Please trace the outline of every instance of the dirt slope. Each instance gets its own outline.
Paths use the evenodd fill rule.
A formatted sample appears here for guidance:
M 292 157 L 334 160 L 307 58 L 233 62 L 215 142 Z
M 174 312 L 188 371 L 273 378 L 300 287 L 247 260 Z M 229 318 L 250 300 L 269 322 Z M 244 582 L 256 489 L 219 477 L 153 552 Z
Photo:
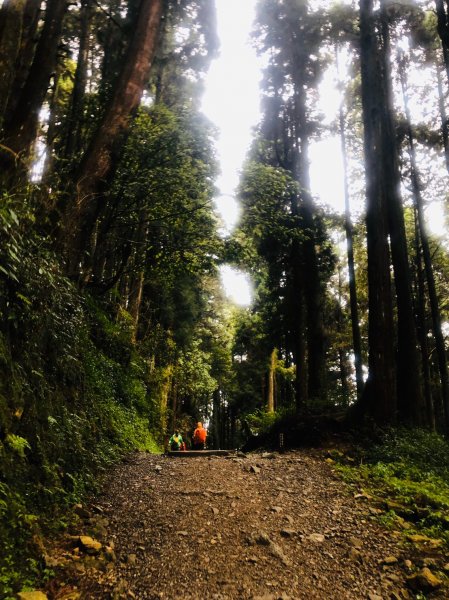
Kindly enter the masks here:
M 321 599 L 325 600 L 362 599 L 413 598 L 405 582 L 409 567 L 407 552 L 396 538 L 376 524 L 372 516 L 375 511 L 364 497 L 355 498 L 353 492 L 337 479 L 323 457 L 309 452 L 292 452 L 284 454 L 252 454 L 246 457 L 172 458 L 138 453 L 112 471 L 100 497 L 80 525 L 80 534 L 90 534 L 102 543 L 102 549 L 88 549 L 95 555 L 87 558 L 84 550 L 73 549 L 77 538 L 71 539 L 72 548 L 67 547 L 67 568 L 64 577 L 52 583 L 49 596 L 55 598 L 122 598 L 184 600 L 208 599 L 229 600 Z M 448 598 L 441 589 L 430 597 Z

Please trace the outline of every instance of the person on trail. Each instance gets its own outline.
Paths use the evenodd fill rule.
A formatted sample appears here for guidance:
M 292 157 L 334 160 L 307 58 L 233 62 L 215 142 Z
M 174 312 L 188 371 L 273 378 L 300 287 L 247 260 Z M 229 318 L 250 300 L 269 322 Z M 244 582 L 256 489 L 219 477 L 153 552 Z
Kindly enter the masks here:
M 194 432 L 192 441 L 193 443 L 193 450 L 204 450 L 207 435 L 207 431 L 203 427 L 202 423 L 198 422 L 196 428 Z
M 178 430 L 176 430 L 169 440 L 169 447 L 171 451 L 180 451 L 182 448 L 184 443 L 181 435 Z

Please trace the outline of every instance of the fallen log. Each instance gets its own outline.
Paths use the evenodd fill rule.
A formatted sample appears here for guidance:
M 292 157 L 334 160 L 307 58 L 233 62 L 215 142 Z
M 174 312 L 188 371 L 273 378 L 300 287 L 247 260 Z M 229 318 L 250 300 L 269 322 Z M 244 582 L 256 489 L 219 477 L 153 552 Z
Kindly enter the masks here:
M 172 451 L 168 450 L 166 453 L 167 456 L 174 457 L 180 457 L 182 458 L 193 457 L 222 456 L 228 456 L 234 454 L 236 454 L 236 450 L 214 450 L 198 450 L 176 451 Z

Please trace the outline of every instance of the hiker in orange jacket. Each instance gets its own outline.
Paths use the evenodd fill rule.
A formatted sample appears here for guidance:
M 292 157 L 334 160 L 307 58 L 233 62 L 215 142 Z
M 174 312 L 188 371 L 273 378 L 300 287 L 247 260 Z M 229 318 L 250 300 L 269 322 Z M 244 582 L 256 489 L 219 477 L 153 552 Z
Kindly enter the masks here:
M 192 443 L 192 450 L 204 450 L 207 435 L 207 431 L 203 427 L 202 423 L 199 421 L 193 435 Z

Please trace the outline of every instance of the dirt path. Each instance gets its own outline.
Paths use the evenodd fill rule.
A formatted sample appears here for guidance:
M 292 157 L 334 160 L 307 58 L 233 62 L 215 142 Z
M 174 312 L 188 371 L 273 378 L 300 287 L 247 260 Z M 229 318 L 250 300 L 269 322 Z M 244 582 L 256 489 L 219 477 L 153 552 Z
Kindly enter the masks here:
M 413 598 L 405 585 L 407 557 L 398 541 L 374 522 L 373 509 L 363 497 L 358 498 L 332 474 L 332 469 L 321 456 L 305 452 L 293 452 L 282 455 L 272 454 L 250 455 L 246 457 L 172 458 L 136 453 L 128 461 L 115 468 L 93 510 L 95 514 L 90 518 L 86 512 L 82 533 L 91 535 L 104 544 L 99 555 L 83 558 L 83 551 L 70 549 L 71 565 L 64 581 L 54 582 L 51 597 L 93 599 L 120 598 L 184 600 L 210 599 L 227 600 L 324 599 L 322 600 Z

